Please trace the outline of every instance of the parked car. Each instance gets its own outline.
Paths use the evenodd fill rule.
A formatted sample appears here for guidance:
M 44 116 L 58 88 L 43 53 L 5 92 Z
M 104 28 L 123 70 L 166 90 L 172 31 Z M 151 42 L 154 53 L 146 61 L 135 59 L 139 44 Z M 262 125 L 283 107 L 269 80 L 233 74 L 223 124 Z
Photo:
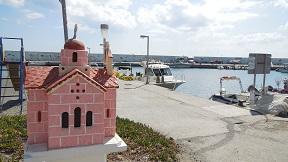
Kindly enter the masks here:
M 223 64 L 223 61 L 221 60 L 213 60 L 215 61 L 210 61 L 211 64 Z

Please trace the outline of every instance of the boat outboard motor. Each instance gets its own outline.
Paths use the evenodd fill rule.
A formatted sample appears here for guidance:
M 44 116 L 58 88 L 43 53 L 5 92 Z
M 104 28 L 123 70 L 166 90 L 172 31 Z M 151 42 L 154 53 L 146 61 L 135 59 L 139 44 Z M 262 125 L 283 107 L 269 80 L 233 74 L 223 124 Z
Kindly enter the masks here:
M 255 96 L 261 96 L 261 92 L 252 85 L 251 84 L 248 88 L 248 92 L 254 91 L 253 94 L 254 92 Z
M 268 87 L 268 91 L 272 92 L 274 88 L 270 85 Z
M 225 95 L 226 93 L 226 89 L 225 88 L 221 88 L 220 95 Z

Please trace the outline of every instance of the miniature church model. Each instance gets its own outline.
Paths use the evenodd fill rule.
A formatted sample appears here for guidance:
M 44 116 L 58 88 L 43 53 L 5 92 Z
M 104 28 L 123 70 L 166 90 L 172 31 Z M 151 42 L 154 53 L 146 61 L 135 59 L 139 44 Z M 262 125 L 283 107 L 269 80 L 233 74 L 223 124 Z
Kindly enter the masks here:
M 41 155 L 37 155 L 35 149 L 41 147 L 46 152 L 49 159 L 49 151 L 55 155 L 55 151 L 67 150 L 73 148 L 73 152 L 70 158 L 76 156 L 78 148 L 83 151 L 87 147 L 91 153 L 91 147 L 96 149 L 90 154 L 101 154 L 100 159 L 106 160 L 106 154 L 110 152 L 122 151 L 126 149 L 126 145 L 116 133 L 116 91 L 119 87 L 113 70 L 112 61 L 113 57 L 108 46 L 104 55 L 105 59 L 106 68 L 91 68 L 88 64 L 88 54 L 83 43 L 76 39 L 77 24 L 75 26 L 74 33 L 74 37 L 66 42 L 60 54 L 61 62 L 59 66 L 52 67 L 44 66 L 32 66 L 27 68 L 25 83 L 25 87 L 28 91 L 27 116 L 28 149 L 25 153 L 25 161 L 29 161 L 30 157 L 32 161 L 46 159 L 37 159 Z M 104 146 L 113 145 L 115 149 L 110 146 L 106 153 Z M 78 157 L 87 157 L 87 152 Z M 61 160 L 65 157 L 59 155 Z M 60 159 L 51 159 L 55 161 Z

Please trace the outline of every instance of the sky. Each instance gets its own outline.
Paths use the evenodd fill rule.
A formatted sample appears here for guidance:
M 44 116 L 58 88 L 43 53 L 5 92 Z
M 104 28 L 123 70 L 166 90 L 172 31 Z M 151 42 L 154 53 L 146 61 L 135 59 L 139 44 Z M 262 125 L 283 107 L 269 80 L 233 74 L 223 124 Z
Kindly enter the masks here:
M 110 44 L 111 52 L 117 54 L 129 54 L 142 55 L 147 53 L 147 39 L 140 39 L 140 35 L 145 35 L 149 36 L 149 55 L 156 55 L 187 56 L 242 57 L 248 57 L 250 53 L 266 53 L 271 54 L 275 58 L 287 58 L 288 54 L 288 0 L 66 0 L 66 5 L 68 25 L 68 38 L 72 38 L 75 24 L 78 26 L 77 39 L 81 40 L 90 50 L 91 53 L 102 53 L 102 46 L 100 46 L 103 40 L 101 36 L 100 24 L 109 24 L 109 32 L 107 40 Z M 26 51 L 60 52 L 64 44 L 64 35 L 61 3 L 57 0 L 0 0 L 0 37 L 12 37 L 23 38 L 24 42 L 24 47 Z M 3 42 L 5 50 L 20 50 L 20 45 L 19 41 L 6 40 Z

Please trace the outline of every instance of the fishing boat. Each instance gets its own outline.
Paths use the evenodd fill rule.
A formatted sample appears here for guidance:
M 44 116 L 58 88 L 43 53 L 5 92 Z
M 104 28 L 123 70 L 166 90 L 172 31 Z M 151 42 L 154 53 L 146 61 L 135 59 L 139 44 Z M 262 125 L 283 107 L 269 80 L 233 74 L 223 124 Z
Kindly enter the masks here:
M 288 73 L 288 63 L 283 63 L 283 65 L 284 67 L 279 69 L 280 72 L 284 73 Z
M 184 83 L 186 83 L 185 79 L 185 75 L 183 74 L 179 76 L 179 80 L 176 75 L 174 77 L 168 65 L 160 64 L 148 64 L 148 69 L 145 64 L 143 67 L 144 69 L 144 74 L 146 69 L 146 74 L 148 74 L 143 76 L 141 80 L 147 83 L 151 83 L 156 85 L 160 86 L 174 90 L 179 86 Z M 147 81 L 148 78 L 148 82 Z
M 211 100 L 221 102 L 227 104 L 236 104 L 240 102 L 242 105 L 242 103 L 247 101 L 250 95 L 250 93 L 244 91 L 242 86 L 241 79 L 235 76 L 227 77 L 229 76 L 224 76 L 220 78 L 220 89 L 219 94 L 213 94 L 210 98 Z M 223 86 L 223 81 L 238 81 L 240 86 L 240 90 L 242 90 L 238 93 L 230 94 L 226 93 L 226 89 Z

